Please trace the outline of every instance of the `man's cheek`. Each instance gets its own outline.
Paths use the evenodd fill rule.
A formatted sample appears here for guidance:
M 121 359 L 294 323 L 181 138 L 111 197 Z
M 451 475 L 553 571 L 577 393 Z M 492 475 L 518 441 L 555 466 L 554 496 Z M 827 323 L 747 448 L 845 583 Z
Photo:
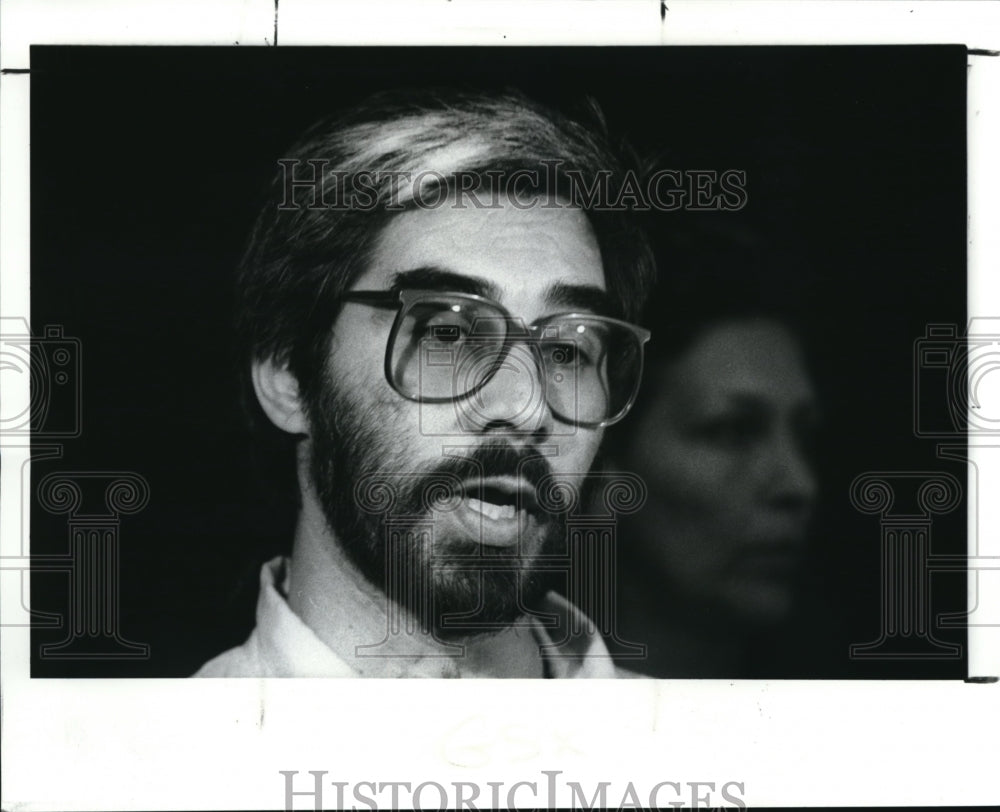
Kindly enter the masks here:
M 469 429 L 468 421 L 459 421 L 457 402 L 437 403 L 416 403 L 409 401 L 404 401 L 407 407 L 400 412 L 411 434 L 418 435 L 427 446 L 435 445 L 439 450 L 447 439 L 463 436 L 470 437 L 475 433 Z
M 592 468 L 603 440 L 604 433 L 603 429 L 594 430 L 580 429 L 577 437 L 579 448 L 575 450 L 575 467 L 582 477 L 586 475 Z

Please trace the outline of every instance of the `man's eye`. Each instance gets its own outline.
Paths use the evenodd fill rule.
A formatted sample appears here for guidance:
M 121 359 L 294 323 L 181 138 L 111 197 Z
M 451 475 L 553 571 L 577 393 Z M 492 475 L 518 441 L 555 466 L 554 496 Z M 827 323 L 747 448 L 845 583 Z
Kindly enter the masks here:
M 444 344 L 452 344 L 464 339 L 469 335 L 469 326 L 462 320 L 433 318 L 417 325 L 416 332 L 420 339 Z
M 438 325 L 430 328 L 429 333 L 431 338 L 443 343 L 451 343 L 459 341 L 463 336 L 463 331 L 458 325 Z
M 578 342 L 566 342 L 564 343 L 547 343 L 545 347 L 545 355 L 548 362 L 555 366 L 573 366 L 579 368 L 593 365 L 597 353 L 584 343 Z
M 566 366 L 576 364 L 580 358 L 580 353 L 576 346 L 569 343 L 563 344 L 551 344 L 546 347 L 546 355 L 550 363 L 559 366 Z

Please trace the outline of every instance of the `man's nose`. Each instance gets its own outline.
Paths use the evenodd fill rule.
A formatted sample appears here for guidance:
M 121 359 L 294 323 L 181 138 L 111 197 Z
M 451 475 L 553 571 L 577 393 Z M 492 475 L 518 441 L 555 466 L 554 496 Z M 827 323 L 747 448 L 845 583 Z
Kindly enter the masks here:
M 531 344 L 516 342 L 510 347 L 509 351 L 483 386 L 466 399 L 457 403 L 465 422 L 474 430 L 525 434 L 544 439 L 551 433 L 552 415 L 547 404 L 540 362 Z

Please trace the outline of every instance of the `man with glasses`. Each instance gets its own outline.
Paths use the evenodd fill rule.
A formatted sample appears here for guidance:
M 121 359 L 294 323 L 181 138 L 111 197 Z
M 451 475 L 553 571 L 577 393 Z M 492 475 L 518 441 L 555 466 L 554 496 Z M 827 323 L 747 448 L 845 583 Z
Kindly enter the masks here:
M 550 574 L 566 561 L 565 508 L 583 499 L 605 428 L 624 417 L 637 393 L 648 332 L 632 324 L 652 283 L 653 267 L 647 244 L 620 199 L 628 170 L 597 125 L 584 126 L 513 93 L 491 94 L 439 91 L 382 96 L 310 130 L 281 164 L 241 265 L 237 295 L 248 392 L 262 428 L 286 437 L 293 446 L 301 504 L 290 557 L 273 560 L 263 567 L 256 628 L 246 643 L 203 665 L 198 676 L 616 677 L 605 645 L 571 603 L 549 588 Z

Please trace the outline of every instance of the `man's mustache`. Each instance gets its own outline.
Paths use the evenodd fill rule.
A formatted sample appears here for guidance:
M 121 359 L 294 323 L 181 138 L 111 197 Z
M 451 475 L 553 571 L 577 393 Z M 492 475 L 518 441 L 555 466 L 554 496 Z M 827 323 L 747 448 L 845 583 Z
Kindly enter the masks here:
M 480 445 L 464 456 L 444 457 L 421 472 L 405 473 L 375 471 L 361 477 L 354 489 L 355 504 L 365 513 L 391 512 L 400 515 L 415 516 L 429 510 L 454 509 L 463 498 L 479 495 L 481 487 L 494 488 L 511 494 L 510 485 L 516 482 L 517 499 L 530 510 L 538 511 L 538 491 L 540 484 L 553 482 L 552 468 L 545 456 L 528 448 L 518 449 L 508 444 L 491 443 Z
M 508 444 L 485 444 L 475 448 L 467 457 L 446 457 L 435 466 L 430 476 L 443 475 L 455 478 L 464 483 L 469 482 L 475 483 L 491 477 L 509 477 L 521 480 L 534 489 L 547 477 L 552 476 L 552 468 L 547 458 L 538 451 L 525 448 L 518 449 Z

